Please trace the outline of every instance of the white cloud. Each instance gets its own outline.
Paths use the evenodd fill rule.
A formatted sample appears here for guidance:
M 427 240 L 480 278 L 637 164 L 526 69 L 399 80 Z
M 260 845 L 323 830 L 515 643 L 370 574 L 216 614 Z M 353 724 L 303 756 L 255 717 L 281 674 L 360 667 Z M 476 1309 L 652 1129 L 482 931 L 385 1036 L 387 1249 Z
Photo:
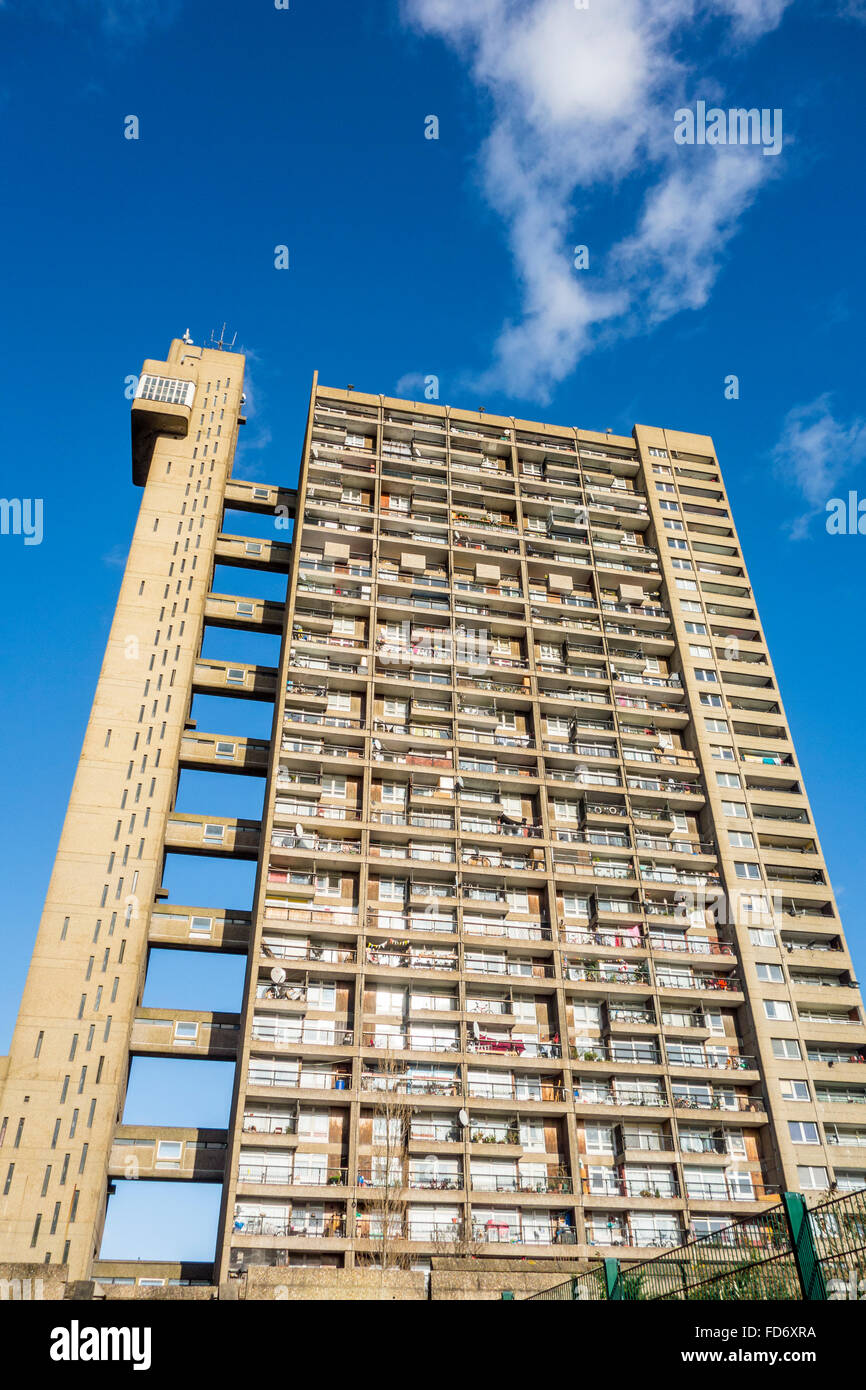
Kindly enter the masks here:
M 412 398 L 412 393 L 420 393 L 413 399 L 419 399 L 423 394 L 426 384 L 424 375 L 419 372 L 410 372 L 401 376 L 395 385 L 394 392 L 395 397 L 408 399 Z
M 841 421 L 833 413 L 831 396 L 824 394 L 809 403 L 795 407 L 786 416 L 780 437 L 772 452 L 773 461 L 778 475 L 799 491 L 809 509 L 791 524 L 791 536 L 796 539 L 803 538 L 814 515 L 825 512 L 826 504 L 835 493 L 843 479 L 866 460 L 866 421 L 858 418 L 848 422 Z
M 729 22 L 736 40 L 748 41 L 776 26 L 790 0 L 592 0 L 588 9 L 577 10 L 571 0 L 404 0 L 404 16 L 416 29 L 450 43 L 469 65 L 474 82 L 492 101 L 491 129 L 479 155 L 484 196 L 504 220 L 522 298 L 521 319 L 503 326 L 490 371 L 480 384 L 498 385 L 519 396 L 544 399 L 601 336 L 635 331 L 686 307 L 699 308 L 709 297 L 725 248 L 741 216 L 773 169 L 757 148 L 677 146 L 673 140 L 674 111 L 683 104 L 690 75 L 677 55 L 685 28 L 713 18 Z M 626 200 L 625 180 L 650 173 L 652 180 L 635 228 L 610 250 L 593 242 L 586 208 L 603 194 Z M 590 271 L 573 270 L 570 250 L 575 243 L 590 246 Z M 772 105 L 770 93 L 757 92 L 749 105 Z M 715 97 L 711 82 L 705 81 L 696 96 Z

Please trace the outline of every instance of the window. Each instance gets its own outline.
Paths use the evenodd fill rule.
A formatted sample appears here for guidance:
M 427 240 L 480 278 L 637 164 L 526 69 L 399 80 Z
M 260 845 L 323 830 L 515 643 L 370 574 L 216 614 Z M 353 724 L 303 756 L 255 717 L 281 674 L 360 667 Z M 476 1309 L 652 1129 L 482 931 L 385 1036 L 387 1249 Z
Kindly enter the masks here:
M 382 801 L 392 803 L 404 803 L 406 794 L 406 788 L 404 784 L 392 782 L 382 783 Z
M 754 848 L 754 843 L 753 836 L 748 832 L 728 830 L 728 837 L 729 843 L 732 847 L 749 848 Z
M 735 761 L 735 754 L 733 749 L 727 746 L 721 745 L 711 745 L 712 757 L 717 760 Z
M 236 744 L 225 741 L 217 741 L 215 747 L 215 756 L 219 758 L 234 759 L 236 751 Z
M 780 1091 L 783 1098 L 789 1101 L 801 1102 L 810 1100 L 808 1083 L 804 1080 L 790 1079 L 780 1079 Z
M 673 568 L 681 570 L 690 571 L 693 569 L 691 561 L 686 559 L 673 558 L 671 562 Z
M 341 501 L 349 504 L 360 505 L 362 502 L 362 493 L 360 489 L 348 487 L 344 485 L 342 489 Z
M 740 788 L 741 785 L 739 776 L 737 774 L 721 772 L 716 772 L 716 782 L 719 787 L 730 788 Z
M 799 1144 L 818 1145 L 820 1141 L 817 1123 L 810 1121 L 788 1121 L 789 1136 L 793 1144 Z
M 668 537 L 668 545 L 671 549 L 688 550 L 688 543 L 684 540 L 677 538 Z M 672 524 L 668 522 L 667 525 Z
M 589 900 L 588 896 L 583 896 L 573 893 L 565 893 L 562 895 L 563 913 L 567 916 L 572 916 L 580 918 L 587 918 L 589 914 Z
M 212 935 L 213 925 L 213 918 L 202 916 L 192 916 L 190 920 L 190 936 L 195 937 L 208 937 Z
M 669 456 L 667 450 L 659 447 L 649 447 L 648 452 L 649 456 L 655 458 L 663 458 L 667 459 Z
M 333 897 L 340 897 L 342 880 L 340 874 L 336 873 L 321 873 L 315 875 L 315 886 L 317 895 Z
M 818 1166 L 798 1166 L 797 1171 L 801 1191 L 816 1190 L 827 1190 L 829 1186 L 827 1168 Z
M 663 499 L 659 501 L 659 505 L 662 510 L 673 511 L 679 511 L 679 506 L 677 502 Z
M 149 375 L 141 375 L 136 392 L 136 398 L 191 407 L 193 402 L 195 387 L 195 382 Z
M 727 721 L 715 718 L 705 717 L 704 721 L 707 731 L 711 733 L 728 733 L 728 726 Z
M 327 706 L 329 710 L 344 712 L 350 712 L 352 698 L 350 692 L 329 691 L 327 697 Z
M 698 682 L 709 683 L 717 683 L 718 678 L 716 673 L 713 669 L 705 668 L 695 668 L 694 673 L 695 678 Z
M 332 622 L 332 633 L 338 635 L 345 635 L 350 636 L 354 635 L 355 629 L 355 619 L 351 617 L 346 617 L 340 616 L 334 618 Z
M 736 877 L 740 879 L 759 880 L 761 876 L 760 866 L 755 863 L 747 861 L 735 861 L 734 865 Z
M 176 1021 L 174 1028 L 174 1042 L 183 1045 L 193 1045 L 197 1042 L 199 1026 L 197 1022 L 192 1022 Z
M 705 624 L 693 621 L 687 621 L 684 625 L 686 632 L 693 635 L 707 635 L 707 628 Z
M 405 897 L 405 880 L 399 879 L 392 879 L 382 878 L 379 882 L 379 899 L 382 900 L 403 902 Z
M 323 774 L 321 781 L 322 790 L 325 795 L 337 797 L 345 797 L 346 793 L 346 777 L 343 775 L 327 774 Z
M 837 1169 L 835 1173 L 836 1187 L 841 1192 L 859 1191 L 866 1187 L 866 1173 L 861 1170 L 847 1169 Z
M 747 818 L 748 813 L 746 805 L 743 803 L 722 800 L 722 809 L 725 814 L 734 818 Z
M 793 1021 L 793 1017 L 791 1004 L 785 1000 L 778 1000 L 764 999 L 763 1003 L 766 1018 L 770 1020 L 785 1021 Z
M 686 612 L 691 612 L 700 613 L 702 610 L 700 603 L 695 601 L 682 599 L 680 602 L 681 611 Z
M 203 838 L 207 841 L 220 843 L 224 840 L 225 826 L 217 824 L 205 824 L 203 834 Z
M 156 1169 L 175 1169 L 179 1168 L 183 1150 L 183 1143 L 179 1141 L 172 1141 L 160 1140 L 157 1145 L 156 1160 Z
M 701 693 L 699 698 L 702 705 L 709 707 L 714 707 L 718 708 L 722 707 L 723 703 L 721 696 L 717 694 L 707 693 Z
M 398 699 L 385 699 L 383 703 L 383 712 L 385 716 L 402 719 L 406 717 L 408 706 L 407 701 Z
M 614 1152 L 613 1126 L 595 1125 L 586 1124 L 585 1129 L 586 1151 L 593 1154 L 610 1153 Z
M 757 978 L 763 982 L 780 983 L 784 983 L 784 977 L 781 966 L 769 963 L 757 963 L 756 968 Z
M 801 1052 L 799 1043 L 796 1039 L 775 1038 L 771 1039 L 772 1053 L 775 1058 L 783 1060 L 801 1060 Z
M 774 947 L 776 943 L 775 933 L 772 930 L 756 928 L 750 928 L 749 933 L 750 942 L 753 946 L 764 947 Z
M 666 518 L 663 523 L 665 529 L 677 532 L 683 532 L 685 529 L 684 523 L 678 520 Z
M 513 889 L 506 890 L 506 897 L 511 911 L 526 913 L 529 911 L 529 899 L 527 890 Z
M 697 584 L 693 580 L 689 580 L 677 578 L 675 581 L 675 587 L 681 591 L 697 591 Z

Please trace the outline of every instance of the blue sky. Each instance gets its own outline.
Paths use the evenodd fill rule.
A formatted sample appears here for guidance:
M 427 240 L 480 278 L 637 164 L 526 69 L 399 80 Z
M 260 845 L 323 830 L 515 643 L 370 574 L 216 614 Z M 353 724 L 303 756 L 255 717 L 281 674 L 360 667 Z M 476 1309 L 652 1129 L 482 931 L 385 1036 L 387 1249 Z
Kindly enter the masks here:
M 864 538 L 825 533 L 825 501 L 866 485 L 866 428 L 863 423 L 862 110 L 866 6 L 847 0 L 594 0 L 582 11 L 569 0 L 376 0 L 292 0 L 287 12 L 268 2 L 77 0 L 50 9 L 31 0 L 2 0 L 0 14 L 6 203 L 0 239 L 5 274 L 3 496 L 44 499 L 42 544 L 0 536 L 7 671 L 0 738 L 9 791 L 2 805 L 3 886 L 0 1051 L 8 1045 L 139 499 L 130 482 L 126 378 L 188 327 L 199 343 L 225 320 L 249 355 L 250 417 L 236 472 L 289 483 L 295 478 L 310 380 L 413 396 L 422 376 L 438 375 L 442 402 L 627 433 L 635 421 L 714 435 L 855 959 L 866 963 L 862 811 L 846 791 L 866 770 L 860 726 Z M 126 1192 L 115 1200 L 106 1253 L 211 1255 L 215 1193 L 161 1190 L 180 1210 L 153 1226 Z M 674 110 L 698 101 L 783 111 L 783 152 L 675 146 Z M 239 1001 L 240 963 L 184 958 L 180 973 L 155 956 L 146 1002 L 231 1008 Z M 212 871 L 180 863 L 169 868 L 172 899 L 249 905 L 249 867 Z M 257 815 L 262 784 L 185 776 L 181 809 Z M 192 1072 L 187 1095 L 199 1124 L 224 1123 L 230 1071 L 215 1064 Z M 166 1120 L 164 1072 L 155 1062 L 136 1069 L 126 1117 Z M 250 734 L 266 732 L 266 712 L 214 701 L 196 711 L 201 727 Z M 266 660 L 274 639 L 211 633 L 207 651 Z M 243 583 L 248 593 L 275 592 L 266 576 Z M 589 247 L 589 269 L 573 269 L 575 245 Z M 275 246 L 289 246 L 290 269 L 274 269 Z M 124 139 L 126 116 L 139 117 L 140 139 Z M 724 399 L 728 375 L 739 377 L 739 399 Z M 427 116 L 438 117 L 438 140 L 424 138 Z M 789 594 L 795 578 L 800 601 L 794 623 Z

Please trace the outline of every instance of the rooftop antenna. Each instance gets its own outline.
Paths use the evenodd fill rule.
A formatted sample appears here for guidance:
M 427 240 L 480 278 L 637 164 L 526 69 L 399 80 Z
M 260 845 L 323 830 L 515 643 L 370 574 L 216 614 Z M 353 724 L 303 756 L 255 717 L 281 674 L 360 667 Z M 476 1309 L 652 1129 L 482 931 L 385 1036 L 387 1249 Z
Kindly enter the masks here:
M 233 351 L 237 336 L 236 331 L 229 342 L 226 336 L 226 323 L 223 323 L 218 340 L 215 334 L 212 330 L 211 338 L 209 346 L 213 349 L 221 351 Z
M 193 341 L 189 328 L 187 328 L 184 333 L 182 339 L 183 342 L 188 345 L 192 345 Z

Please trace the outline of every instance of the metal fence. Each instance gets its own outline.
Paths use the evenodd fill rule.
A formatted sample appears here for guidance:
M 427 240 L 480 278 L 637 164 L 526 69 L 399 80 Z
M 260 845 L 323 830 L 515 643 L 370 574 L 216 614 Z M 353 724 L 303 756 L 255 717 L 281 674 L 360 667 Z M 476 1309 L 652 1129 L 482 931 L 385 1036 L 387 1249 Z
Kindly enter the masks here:
M 822 1204 L 809 1212 L 809 1220 L 817 1270 L 824 1285 L 825 1297 L 832 1300 L 866 1298 L 866 1190 L 861 1190 Z
M 644 1261 L 628 1266 L 615 1259 L 607 1259 L 549 1289 L 529 1296 L 531 1301 L 738 1301 L 755 1300 L 788 1301 L 866 1298 L 866 1189 L 829 1200 L 809 1210 L 800 1194 L 784 1193 L 776 1205 Z

